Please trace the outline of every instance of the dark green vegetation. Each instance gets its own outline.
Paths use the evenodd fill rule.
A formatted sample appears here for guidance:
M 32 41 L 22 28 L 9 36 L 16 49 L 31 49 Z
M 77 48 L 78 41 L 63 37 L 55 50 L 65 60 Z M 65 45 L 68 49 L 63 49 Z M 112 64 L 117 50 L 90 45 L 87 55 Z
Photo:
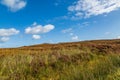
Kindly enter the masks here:
M 94 41 L 78 42 L 70 43 L 50 44 L 45 44 L 21 47 L 20 48 L 4 49 L 0 49 L 0 80 L 120 80 L 120 40 L 97 40 L 99 41 Z

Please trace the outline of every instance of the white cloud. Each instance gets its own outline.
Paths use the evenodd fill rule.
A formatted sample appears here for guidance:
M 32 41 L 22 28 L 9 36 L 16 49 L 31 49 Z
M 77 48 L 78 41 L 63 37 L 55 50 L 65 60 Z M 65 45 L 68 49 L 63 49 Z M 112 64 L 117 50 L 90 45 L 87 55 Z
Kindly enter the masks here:
M 79 18 L 77 17 L 82 17 L 86 18 L 92 16 L 101 15 L 99 14 L 109 13 L 120 8 L 120 0 L 79 0 L 76 2 L 74 2 L 74 4 L 68 7 L 68 10 L 74 14 L 74 17 Z
M 62 30 L 62 33 L 67 33 L 72 31 L 74 29 L 71 28 L 66 29 Z
M 38 25 L 35 23 L 33 23 L 33 25 L 29 27 L 26 28 L 25 31 L 26 34 L 36 34 L 47 33 L 54 29 L 56 27 L 53 25 L 49 24 L 44 26 L 40 25 Z
M 25 0 L 1 0 L 1 4 L 5 5 L 7 7 L 12 11 L 14 12 L 19 10 L 25 7 L 27 3 Z
M 7 42 L 9 39 L 9 37 L 2 37 L 1 39 L 0 37 L 0 42 Z
M 43 33 L 45 33 L 49 32 L 54 29 L 54 25 L 48 24 L 49 25 L 45 25 L 43 28 Z
M 112 33 L 110 32 L 105 32 L 105 35 L 110 35 Z
M 74 36 L 73 35 L 72 40 L 77 41 L 79 40 L 79 37 L 78 36 Z
M 19 33 L 20 31 L 13 28 L 9 28 L 11 29 L 0 29 L 0 42 L 7 42 L 10 38 L 8 37 L 15 35 Z
M 20 31 L 13 28 L 9 28 L 11 29 L 0 29 L 0 36 L 4 37 L 7 36 L 11 36 L 19 33 Z
M 35 22 L 31 25 L 36 26 L 37 24 L 37 22 Z
M 37 40 L 38 39 L 42 38 L 41 37 L 40 35 L 33 35 L 32 38 Z
M 40 25 L 38 25 L 35 21 L 33 24 L 25 29 L 25 33 L 28 34 L 32 34 L 32 38 L 38 40 L 36 39 L 41 39 L 41 36 L 38 34 L 42 34 L 47 33 L 54 29 L 56 27 L 54 25 L 50 24 L 44 26 Z
M 68 33 L 72 41 L 79 41 L 79 37 L 73 33 L 73 28 L 70 28 L 62 30 L 62 33 Z
M 82 25 L 85 26 L 89 26 L 90 24 L 90 22 L 83 22 Z
M 73 36 L 75 34 L 71 33 L 70 32 L 70 36 Z

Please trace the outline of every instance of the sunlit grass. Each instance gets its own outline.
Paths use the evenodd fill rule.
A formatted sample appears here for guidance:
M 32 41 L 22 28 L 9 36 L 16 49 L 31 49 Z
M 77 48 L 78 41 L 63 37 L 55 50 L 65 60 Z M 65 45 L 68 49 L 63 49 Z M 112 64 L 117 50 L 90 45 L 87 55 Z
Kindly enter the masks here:
M 118 50 L 112 46 L 112 48 L 107 47 L 102 45 L 103 46 L 99 48 L 99 47 L 95 42 L 96 46 L 95 44 L 94 46 L 90 44 L 87 47 L 86 44 L 80 43 L 79 45 L 77 42 L 77 45 L 67 44 L 61 47 L 61 45 L 55 46 L 56 49 L 52 49 L 53 47 L 54 46 L 50 47 L 48 45 L 46 50 L 46 46 L 44 50 L 34 49 L 28 49 L 30 48 L 24 49 L 2 49 L 2 51 L 0 51 L 0 80 L 120 80 L 120 57 L 119 50 Z M 108 51 L 108 53 L 105 52 Z

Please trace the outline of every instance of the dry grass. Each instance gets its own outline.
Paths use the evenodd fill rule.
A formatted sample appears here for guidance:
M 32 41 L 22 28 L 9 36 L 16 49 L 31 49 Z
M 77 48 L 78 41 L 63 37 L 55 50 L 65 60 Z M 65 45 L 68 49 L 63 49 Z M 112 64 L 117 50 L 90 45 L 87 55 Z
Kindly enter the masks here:
M 69 43 L 49 44 L 45 44 L 29 46 L 26 46 L 18 48 L 0 49 L 0 80 L 120 80 L 120 40 L 99 40 L 95 41 L 77 42 Z

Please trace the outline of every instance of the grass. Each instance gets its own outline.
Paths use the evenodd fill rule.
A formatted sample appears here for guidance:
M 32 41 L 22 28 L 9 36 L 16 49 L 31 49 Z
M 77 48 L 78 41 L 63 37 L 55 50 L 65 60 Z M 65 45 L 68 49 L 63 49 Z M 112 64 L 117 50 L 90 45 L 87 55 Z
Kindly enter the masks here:
M 120 80 L 120 54 L 119 52 L 120 46 L 119 44 L 120 40 L 106 40 L 102 41 L 92 41 L 82 42 L 70 43 L 50 44 L 46 44 L 29 46 L 17 48 L 7 49 L 1 49 L 0 52 L 0 80 Z

